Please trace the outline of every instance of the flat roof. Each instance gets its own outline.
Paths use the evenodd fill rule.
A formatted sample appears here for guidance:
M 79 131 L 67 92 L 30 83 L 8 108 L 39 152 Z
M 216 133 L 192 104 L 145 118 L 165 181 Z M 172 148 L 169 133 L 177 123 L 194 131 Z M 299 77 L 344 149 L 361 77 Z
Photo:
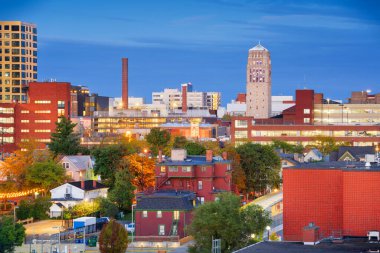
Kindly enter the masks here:
M 333 170 L 331 169 L 350 171 L 380 171 L 380 165 L 376 163 L 371 163 L 371 167 L 366 167 L 364 162 L 341 161 L 340 161 L 334 161 L 330 162 L 318 162 L 302 163 L 298 164 L 295 166 L 283 168 L 283 170 L 305 169 L 318 169 Z
M 345 242 L 340 244 L 329 242 L 322 242 L 316 245 L 312 246 L 307 245 L 303 245 L 303 243 L 285 242 L 260 242 L 242 249 L 234 252 L 239 253 L 257 253 L 255 252 L 266 253 L 344 253 L 353 252 L 357 253 L 364 252 L 369 252 L 369 250 L 380 250 L 380 244 L 364 242 Z

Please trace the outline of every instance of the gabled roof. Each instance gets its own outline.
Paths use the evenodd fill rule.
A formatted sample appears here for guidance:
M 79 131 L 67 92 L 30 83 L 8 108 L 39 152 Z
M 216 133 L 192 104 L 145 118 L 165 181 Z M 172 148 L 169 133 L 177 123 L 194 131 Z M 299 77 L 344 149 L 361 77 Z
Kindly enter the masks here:
M 360 157 L 364 157 L 367 154 L 375 154 L 375 147 L 373 146 L 341 146 L 340 148 L 339 146 L 338 156 L 338 160 L 347 152 L 349 152 L 357 161 L 360 160 Z
M 92 163 L 91 156 L 87 155 L 74 155 L 70 156 L 64 156 L 61 160 L 61 161 L 66 158 L 67 159 L 77 167 L 77 168 L 82 169 L 88 169 L 92 167 Z
M 250 49 L 249 51 L 269 51 L 259 43 L 259 44 Z
M 103 184 L 96 181 L 95 180 L 85 180 L 84 183 L 84 190 L 87 191 L 99 189 L 108 188 L 108 187 Z M 81 188 L 81 181 L 75 181 L 73 182 L 68 182 L 68 184 L 70 184 L 78 188 Z M 94 187 L 93 182 L 94 181 L 96 182 L 96 187 Z
M 177 210 L 182 210 L 189 211 L 194 208 L 193 204 L 195 200 L 195 194 L 192 192 L 167 191 L 166 191 L 156 192 L 152 194 L 147 195 L 143 195 L 137 198 L 136 210 Z

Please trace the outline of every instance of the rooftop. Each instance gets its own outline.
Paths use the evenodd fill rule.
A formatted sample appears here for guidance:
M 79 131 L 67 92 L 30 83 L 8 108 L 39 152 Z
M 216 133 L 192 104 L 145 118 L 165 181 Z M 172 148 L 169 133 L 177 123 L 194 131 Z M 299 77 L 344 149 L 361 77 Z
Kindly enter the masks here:
M 95 180 L 85 180 L 84 183 L 84 190 L 87 191 L 99 189 L 105 188 L 109 188 L 102 183 L 96 182 L 96 186 L 94 188 L 93 181 Z M 68 182 L 68 184 L 70 184 L 78 188 L 81 188 L 81 181 L 75 181 L 73 182 Z
M 346 253 L 353 252 L 357 253 L 364 252 L 372 252 L 368 250 L 380 250 L 380 244 L 377 244 L 365 242 L 350 241 L 346 241 L 341 244 L 337 244 L 330 242 L 323 242 L 314 246 L 306 246 L 301 243 L 285 242 L 262 242 L 252 245 L 240 250 L 234 252 L 239 253 L 257 253 L 255 252 L 266 253 Z M 377 251 L 371 251 L 374 252 L 379 252 Z
M 293 167 L 283 168 L 284 169 L 334 169 L 338 169 L 350 171 L 380 171 L 380 165 L 376 163 L 371 163 L 371 166 L 367 168 L 364 162 L 339 161 L 332 161 L 330 162 L 321 162 L 301 163 Z
M 215 163 L 231 163 L 231 161 L 229 160 L 223 160 L 223 158 L 219 156 L 214 156 L 212 161 L 206 161 L 206 156 L 198 156 L 188 155 L 185 160 L 181 161 L 183 160 L 175 161 L 177 160 L 171 160 L 171 158 L 167 158 L 161 163 L 162 165 L 173 166 L 185 166 L 204 165 L 211 165 Z
M 250 49 L 249 51 L 269 51 L 267 49 L 260 44 L 260 41 L 259 44 Z
M 195 193 L 188 191 L 158 191 L 153 193 L 141 195 L 137 197 L 137 201 L 136 210 L 191 210 L 194 208 L 193 201 L 195 201 Z

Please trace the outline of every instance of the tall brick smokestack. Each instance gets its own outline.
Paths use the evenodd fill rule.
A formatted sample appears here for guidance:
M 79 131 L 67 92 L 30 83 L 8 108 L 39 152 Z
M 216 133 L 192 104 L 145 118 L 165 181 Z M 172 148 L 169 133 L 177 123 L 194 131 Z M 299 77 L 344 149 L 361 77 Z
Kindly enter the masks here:
M 182 84 L 182 112 L 187 112 L 187 94 L 188 88 L 187 84 Z
M 122 58 L 122 108 L 124 109 L 128 109 L 128 58 Z

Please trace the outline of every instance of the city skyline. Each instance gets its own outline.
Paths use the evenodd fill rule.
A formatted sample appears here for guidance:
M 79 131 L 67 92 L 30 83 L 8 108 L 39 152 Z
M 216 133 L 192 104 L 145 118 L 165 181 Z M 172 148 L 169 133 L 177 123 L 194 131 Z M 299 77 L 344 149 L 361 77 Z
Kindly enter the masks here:
M 274 1 L 270 3 L 259 1 L 184 1 L 180 3 L 165 1 L 145 1 L 141 3 L 125 3 L 117 0 L 112 6 L 104 2 L 92 7 L 87 0 L 79 3 L 73 1 L 59 2 L 35 1 L 4 1 L 6 7 L 1 12 L 3 20 L 18 20 L 37 24 L 39 38 L 38 44 L 39 62 L 39 80 L 54 78 L 58 81 L 68 81 L 75 85 L 86 85 L 93 92 L 109 96 L 121 96 L 121 75 L 120 58 L 128 56 L 130 71 L 130 96 L 141 96 L 150 101 L 151 92 L 161 90 L 166 87 L 175 88 L 181 83 L 192 82 L 197 90 L 222 92 L 222 104 L 224 105 L 236 96 L 237 92 L 245 92 L 245 72 L 248 50 L 259 42 L 271 51 L 272 63 L 272 95 L 294 95 L 296 89 L 309 88 L 317 90 L 323 90 L 327 97 L 346 100 L 350 91 L 370 89 L 378 93 L 379 83 L 375 72 L 380 66 L 377 59 L 380 55 L 377 45 L 380 41 L 380 22 L 376 14 L 377 3 L 373 1 L 347 1 L 343 4 L 338 1 Z

